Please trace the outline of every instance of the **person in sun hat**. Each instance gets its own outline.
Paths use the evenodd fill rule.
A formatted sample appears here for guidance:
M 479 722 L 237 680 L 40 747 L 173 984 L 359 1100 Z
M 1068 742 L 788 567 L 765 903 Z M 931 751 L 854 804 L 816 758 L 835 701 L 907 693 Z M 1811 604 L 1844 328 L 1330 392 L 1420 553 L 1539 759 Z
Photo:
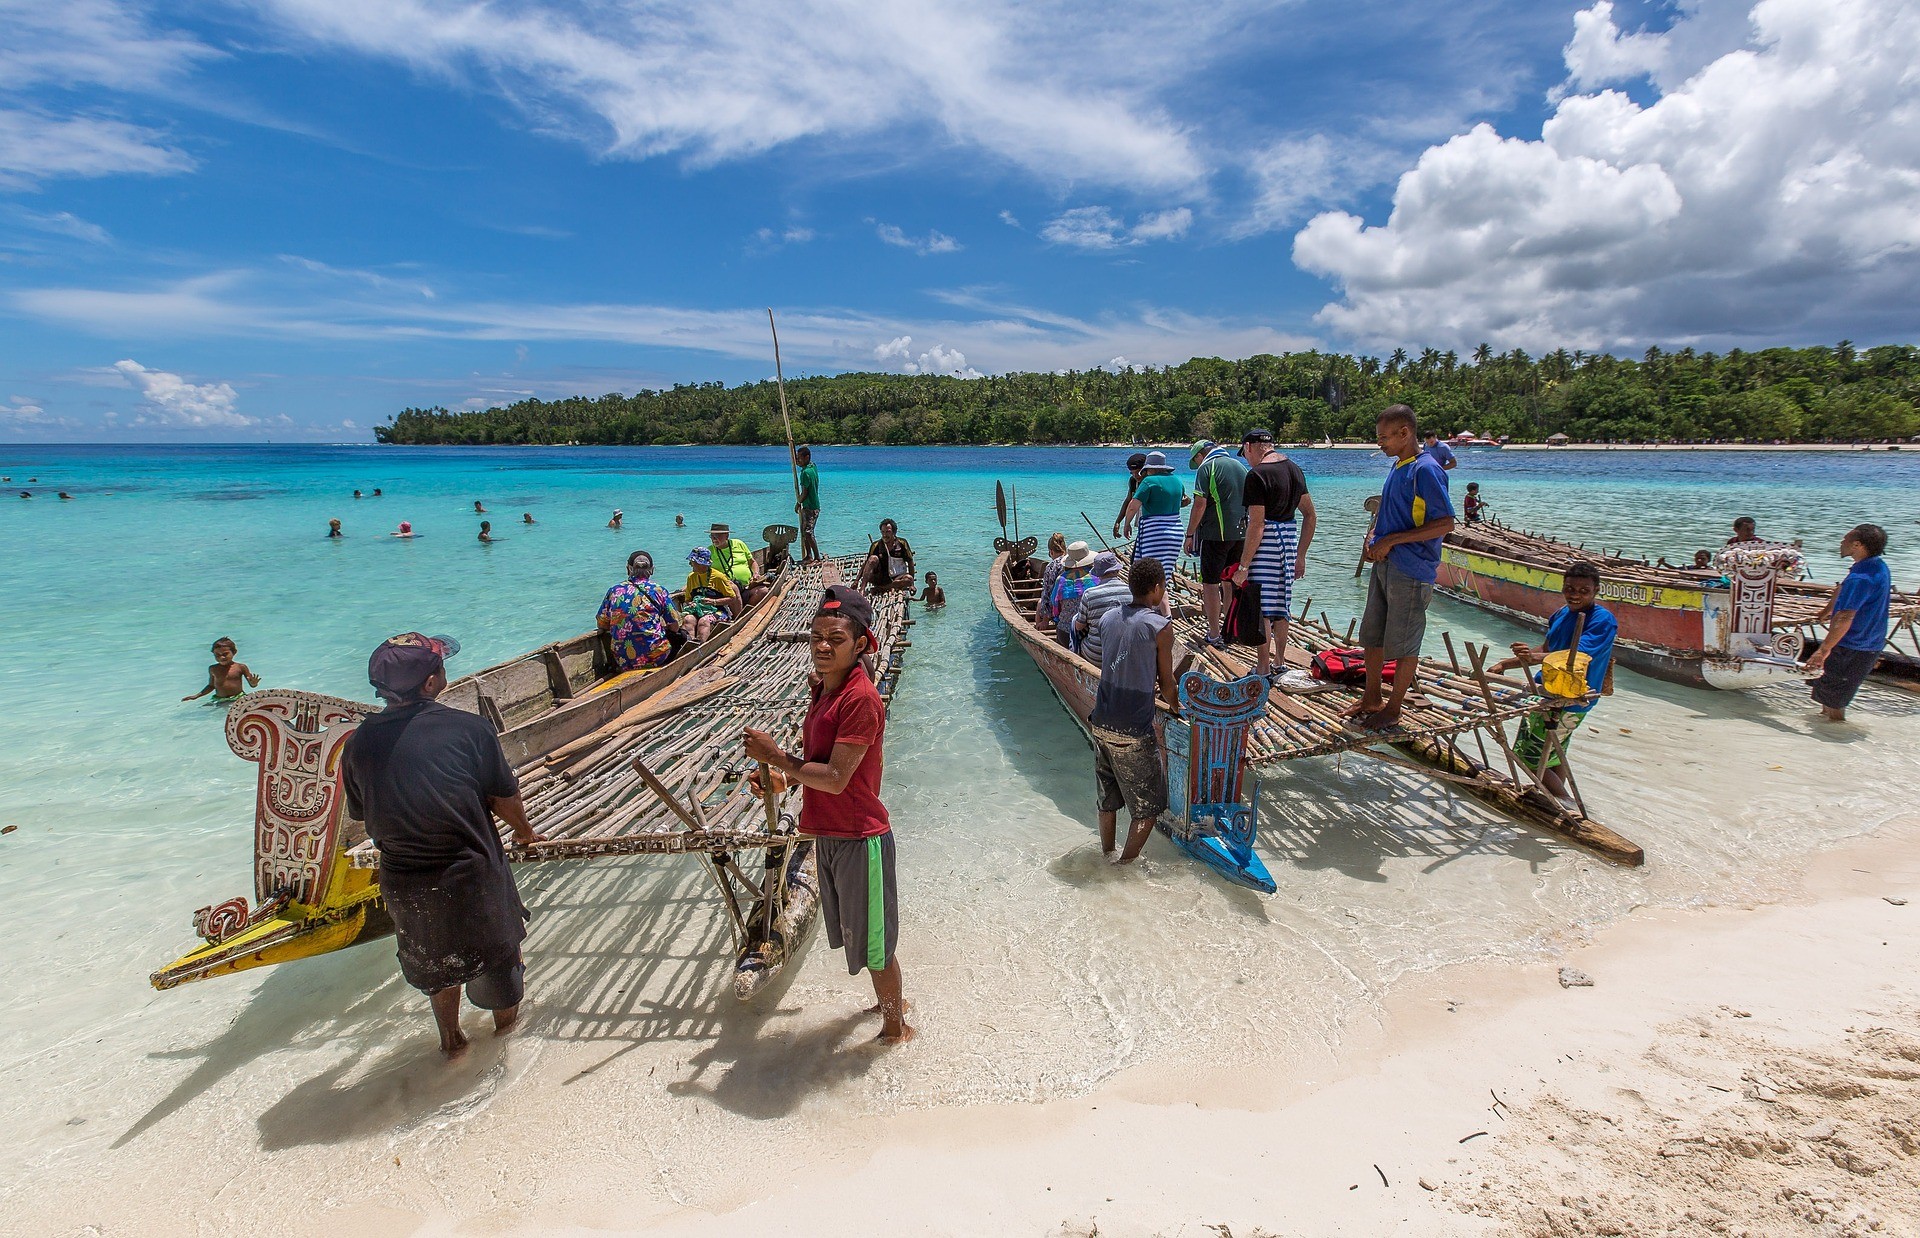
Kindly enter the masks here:
M 797 782 L 802 791 L 799 833 L 814 839 L 823 919 L 829 946 L 844 951 L 849 974 L 868 971 L 883 1022 L 877 1039 L 886 1044 L 903 1044 L 917 1033 L 907 1024 L 902 971 L 897 957 L 898 907 L 894 838 L 887 809 L 880 798 L 886 707 L 862 659 L 877 648 L 871 601 L 855 587 L 828 586 L 811 626 L 812 692 L 802 729 L 802 751 L 784 751 L 767 732 L 747 727 L 741 736 L 746 757 L 765 765 L 748 776 L 757 791 L 770 776 L 776 793 Z
M 1116 540 L 1122 536 L 1121 527 L 1122 521 L 1125 517 L 1127 504 L 1131 502 L 1143 474 L 1143 469 L 1147 459 L 1147 453 L 1137 451 L 1128 456 L 1126 463 L 1129 476 L 1127 492 L 1120 514 L 1116 515 L 1112 528 L 1112 535 Z
M 712 552 L 706 547 L 696 547 L 686 556 L 690 568 L 683 594 L 685 609 L 691 628 L 689 635 L 694 641 L 701 642 L 710 638 L 714 630 L 738 617 L 744 607 L 739 588 L 730 577 L 713 566 Z
M 1054 582 L 1045 606 L 1057 642 L 1070 648 L 1073 643 L 1074 622 L 1078 612 L 1080 599 L 1094 582 L 1090 570 L 1095 554 L 1085 541 L 1075 541 L 1067 547 L 1061 561 L 1061 570 Z
M 443 1053 L 455 1057 L 468 1046 L 459 1019 L 462 985 L 474 1006 L 491 1011 L 496 1035 L 516 1024 L 525 987 L 521 949 L 528 914 L 517 892 L 495 819 L 507 822 L 518 845 L 541 841 L 529 823 L 516 778 L 492 725 L 479 715 L 443 705 L 436 699 L 447 688 L 445 661 L 461 648 L 453 638 L 406 631 L 383 642 L 369 658 L 368 678 L 387 707 L 362 721 L 344 743 L 341 767 L 348 811 L 363 822 L 380 856 L 379 890 L 395 929 L 399 964 L 407 983 L 429 995 Z
M 1193 502 L 1183 550 L 1199 557 L 1202 605 L 1206 623 L 1205 643 L 1222 648 L 1221 624 L 1230 584 L 1224 583 L 1227 571 L 1239 559 L 1246 530 L 1246 513 L 1242 502 L 1248 465 L 1211 439 L 1199 439 L 1190 448 L 1190 464 L 1195 470 Z
M 1096 665 L 1100 665 L 1102 644 L 1099 626 L 1101 618 L 1115 607 L 1131 600 L 1131 592 L 1119 557 L 1111 551 L 1104 551 L 1094 557 L 1091 572 L 1094 582 L 1081 596 L 1074 620 L 1074 648 L 1080 655 Z
M 1158 560 L 1163 568 L 1165 583 L 1169 592 L 1182 551 L 1183 534 L 1179 510 L 1189 501 L 1182 483 L 1175 476 L 1162 451 L 1149 452 L 1143 467 L 1143 476 L 1123 515 L 1122 536 L 1128 536 L 1137 518 L 1138 528 L 1132 558 L 1148 557 Z
M 735 538 L 726 522 L 714 522 L 709 529 L 709 551 L 714 572 L 731 580 L 741 600 L 742 608 L 753 605 L 767 592 L 769 587 L 764 580 L 756 580 L 752 554 L 745 541 Z

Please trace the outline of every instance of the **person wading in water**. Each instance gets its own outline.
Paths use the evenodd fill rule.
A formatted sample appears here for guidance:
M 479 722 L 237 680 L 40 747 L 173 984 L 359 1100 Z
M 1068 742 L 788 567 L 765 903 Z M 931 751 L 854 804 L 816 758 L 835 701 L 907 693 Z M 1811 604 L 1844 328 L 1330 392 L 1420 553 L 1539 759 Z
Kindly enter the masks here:
M 394 923 L 399 964 L 406 981 L 429 996 L 443 1054 L 454 1058 L 468 1047 L 459 1019 L 462 985 L 474 1006 L 491 1011 L 496 1034 L 506 1033 L 517 1022 L 525 984 L 521 948 L 527 919 L 493 818 L 506 821 L 521 846 L 541 840 L 527 819 L 518 784 L 491 724 L 481 717 L 436 702 L 448 684 L 443 660 L 460 649 L 456 640 L 410 632 L 389 638 L 369 657 L 368 678 L 388 706 L 361 723 L 343 747 L 342 773 L 349 812 L 365 824 L 379 853 L 381 897 Z

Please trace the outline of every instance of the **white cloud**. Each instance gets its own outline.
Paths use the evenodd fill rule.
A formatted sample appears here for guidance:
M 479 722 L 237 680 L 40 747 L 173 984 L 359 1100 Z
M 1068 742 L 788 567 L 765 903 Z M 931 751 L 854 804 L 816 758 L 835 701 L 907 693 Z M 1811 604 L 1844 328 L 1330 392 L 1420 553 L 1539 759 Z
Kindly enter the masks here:
M 452 0 L 263 0 L 260 10 L 299 38 L 391 60 L 509 97 L 543 128 L 567 132 L 611 156 L 633 158 L 679 154 L 699 166 L 746 157 L 801 140 L 886 140 L 905 150 L 943 144 L 977 150 L 1048 180 L 1169 188 L 1194 185 L 1207 169 L 1189 134 L 1156 102 L 1165 84 L 1191 74 L 1195 62 L 1217 52 L 1216 31 L 1243 18 L 1248 2 L 1218 5 L 1200 17 L 1150 0 L 1095 6 L 1072 0 L 908 0 L 900 4 L 858 5 L 812 0 L 769 6 L 706 0 L 659 0 L 643 5 L 480 4 Z
M 981 373 L 967 364 L 964 352 L 937 344 L 915 356 L 912 351 L 912 336 L 902 334 L 878 346 L 873 351 L 874 359 L 884 364 L 895 364 L 900 371 L 907 374 L 942 374 L 968 378 L 980 377 Z
M 1295 238 L 1295 262 L 1336 282 L 1343 298 L 1321 310 L 1320 320 L 1355 341 L 1586 348 L 1791 337 L 1906 338 L 1920 305 L 1920 110 L 1920 10 L 1901 0 L 1764 0 L 1752 6 L 1746 45 L 1720 51 L 1679 82 L 1671 76 L 1735 27 L 1723 6 L 1698 6 L 1666 33 L 1621 36 L 1604 1 L 1585 13 L 1566 54 L 1572 79 L 1582 86 L 1644 73 L 1671 84 L 1644 107 L 1614 89 L 1565 96 L 1535 141 L 1501 137 L 1484 125 L 1427 150 L 1398 183 L 1389 220 L 1375 227 L 1341 211 L 1319 214 Z
M 39 287 L 0 293 L 19 312 L 117 340 L 135 336 L 172 341 L 184 337 L 413 341 L 430 339 L 582 342 L 677 350 L 761 362 L 769 359 L 764 308 L 701 309 L 642 303 L 562 303 L 471 300 L 444 286 L 435 300 L 334 273 L 279 263 L 264 270 L 236 269 L 145 287 Z M 944 371 L 947 349 L 959 354 L 965 367 L 982 371 L 1083 369 L 1120 354 L 1150 365 L 1177 363 L 1197 355 L 1239 356 L 1315 346 L 1310 338 L 1282 333 L 1256 320 L 1221 319 L 1148 305 L 1086 318 L 1026 305 L 996 301 L 966 290 L 932 293 L 951 312 L 919 319 L 825 307 L 781 310 L 780 337 L 789 364 L 852 370 L 895 359 Z M 940 351 L 911 347 L 914 338 L 937 340 Z M 654 383 L 677 377 L 654 372 Z
M 1105 250 L 1137 245 L 1156 240 L 1173 240 L 1184 236 L 1192 224 L 1192 211 L 1185 207 L 1145 214 L 1129 227 L 1122 217 L 1106 206 L 1087 206 L 1068 210 L 1047 223 L 1041 230 L 1041 236 L 1051 243 L 1092 250 Z
M 113 239 L 105 228 L 65 211 L 43 214 L 22 210 L 13 212 L 14 217 L 27 226 L 41 232 L 70 237 L 96 245 L 110 245 Z
M 1021 229 L 1022 225 L 1019 219 L 1009 210 L 1004 209 L 1000 211 L 998 216 L 1002 222 L 1016 229 Z
M 90 178 L 116 174 L 163 175 L 188 171 L 196 165 L 193 158 L 166 143 L 165 134 L 118 120 L 89 116 L 59 118 L 41 111 L 16 108 L 0 108 L 0 187 L 15 186 L 58 177 Z
M 45 408 L 27 396 L 11 395 L 5 405 L 0 405 L 0 418 L 20 422 L 39 421 L 44 418 Z
M 815 239 L 816 234 L 813 229 L 797 225 L 790 225 L 782 229 L 762 226 L 753 233 L 751 250 L 768 251 L 787 245 L 805 244 Z
M 131 359 L 115 362 L 113 367 L 127 383 L 141 393 L 149 415 L 140 419 L 142 423 L 190 429 L 242 427 L 254 424 L 254 420 L 235 411 L 237 392 L 228 383 L 192 384 L 178 374 L 160 370 L 150 370 Z
M 922 256 L 957 252 L 964 247 L 956 240 L 936 230 L 930 230 L 925 237 L 911 236 L 895 225 L 875 222 L 876 234 L 882 242 L 890 246 L 909 249 Z

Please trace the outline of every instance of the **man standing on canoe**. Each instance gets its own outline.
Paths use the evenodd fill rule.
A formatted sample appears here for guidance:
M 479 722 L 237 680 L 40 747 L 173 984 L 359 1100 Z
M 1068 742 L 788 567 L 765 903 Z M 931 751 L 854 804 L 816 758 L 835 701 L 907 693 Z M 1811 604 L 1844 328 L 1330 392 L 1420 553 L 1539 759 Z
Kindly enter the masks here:
M 1138 856 L 1159 817 L 1168 809 L 1168 786 L 1164 760 L 1154 727 L 1156 695 L 1170 710 L 1179 707 L 1172 666 L 1173 628 L 1164 613 L 1166 574 L 1158 559 L 1135 557 L 1126 576 L 1132 599 L 1105 612 L 1098 620 L 1101 672 L 1089 726 L 1095 749 L 1095 773 L 1102 852 L 1112 864 L 1129 864 Z M 1115 856 L 1118 810 L 1123 804 L 1128 808 L 1130 829 L 1124 848 Z
M 1206 626 L 1205 643 L 1222 649 L 1221 622 L 1230 585 L 1222 582 L 1229 566 L 1240 559 L 1246 528 L 1246 513 L 1242 499 L 1249 466 L 1212 441 L 1203 438 L 1192 445 L 1189 462 L 1196 470 L 1192 510 L 1189 515 L 1184 551 L 1199 558 L 1202 603 Z
M 815 528 L 820 514 L 819 475 L 808 446 L 802 446 L 797 449 L 796 458 L 799 465 L 799 498 L 795 509 L 799 516 L 802 541 L 802 562 L 815 562 L 822 558 L 815 536 Z
M 1318 518 L 1300 465 L 1275 450 L 1271 433 L 1260 427 L 1246 432 L 1241 449 L 1248 462 L 1244 498 L 1249 528 L 1239 558 L 1239 579 L 1257 582 L 1265 637 L 1257 656 L 1256 673 L 1262 676 L 1286 672 L 1285 654 L 1290 632 L 1290 605 L 1293 582 L 1302 576 Z
M 483 717 L 440 704 L 434 699 L 448 686 L 443 659 L 459 651 L 452 639 L 409 632 L 388 639 L 369 660 L 368 678 L 388 706 L 362 722 L 346 742 L 341 770 L 350 813 L 363 821 L 380 854 L 379 883 L 383 902 L 395 925 L 399 964 L 407 982 L 429 995 L 443 1053 L 456 1057 L 468 1044 L 459 1022 L 461 986 L 474 1006 L 492 1011 L 496 1035 L 508 1031 L 519 1018 L 524 973 L 520 950 L 528 914 L 519 897 L 493 817 L 506 821 L 520 845 L 540 840 L 527 819 L 518 784 L 493 728 Z
M 1403 403 L 1385 408 L 1376 422 L 1376 443 L 1395 462 L 1384 484 L 1374 532 L 1363 553 L 1373 566 L 1358 636 L 1365 652 L 1367 678 L 1363 697 L 1345 711 L 1368 730 L 1390 730 L 1398 725 L 1405 697 L 1417 677 L 1419 656 L 1445 535 L 1453 530 L 1455 523 L 1444 472 L 1434 458 L 1421 450 L 1415 413 Z M 1391 658 L 1397 662 L 1389 696 L 1382 696 L 1384 662 Z
M 875 648 L 871 602 L 858 589 L 837 585 L 827 588 L 810 630 L 814 687 L 802 730 L 803 749 L 798 755 L 781 750 L 767 732 L 749 728 L 742 733 L 745 755 L 772 770 L 777 791 L 796 781 L 803 788 L 799 832 L 815 839 L 823 918 L 829 945 L 844 950 L 850 976 L 868 970 L 883 1023 L 878 1040 L 902 1045 L 917 1033 L 905 1021 L 902 970 L 895 954 L 898 925 L 894 838 L 880 792 L 886 707 L 860 658 Z M 755 770 L 749 778 L 758 791 L 762 772 Z

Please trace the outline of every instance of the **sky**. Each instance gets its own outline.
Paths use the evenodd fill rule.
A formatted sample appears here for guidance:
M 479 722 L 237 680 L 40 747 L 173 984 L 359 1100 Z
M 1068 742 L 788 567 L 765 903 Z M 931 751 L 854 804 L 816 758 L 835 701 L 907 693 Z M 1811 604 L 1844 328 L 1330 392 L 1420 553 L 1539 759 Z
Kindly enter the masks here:
M 1907 0 L 1457 0 L 1453 3 L 1099 0 L 168 0 L 0 0 L 0 441 L 364 441 L 393 412 L 772 377 L 765 308 L 776 310 L 788 374 L 875 370 L 964 374 L 1161 364 L 1301 349 L 1612 350 L 1920 341 L 1920 7 Z

